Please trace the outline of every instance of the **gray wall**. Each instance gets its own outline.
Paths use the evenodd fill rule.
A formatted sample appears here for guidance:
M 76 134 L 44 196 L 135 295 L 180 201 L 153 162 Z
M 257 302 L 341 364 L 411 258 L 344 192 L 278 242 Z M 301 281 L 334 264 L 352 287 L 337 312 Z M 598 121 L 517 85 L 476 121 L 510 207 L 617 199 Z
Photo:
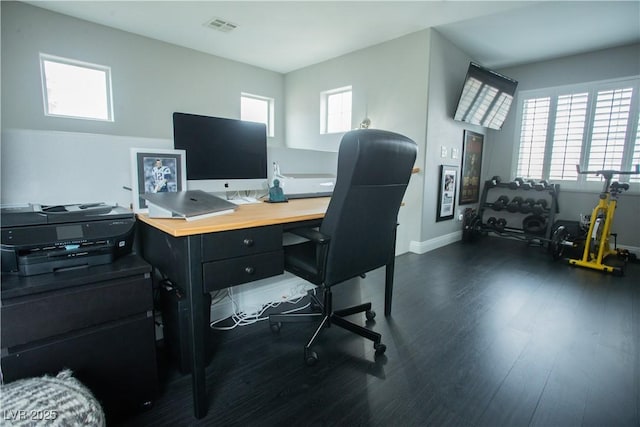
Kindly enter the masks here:
M 628 46 L 609 49 L 516 67 L 502 69 L 498 71 L 517 80 L 519 84 L 518 91 L 529 90 L 635 76 L 640 75 L 640 43 Z M 487 130 L 487 139 L 490 143 L 485 145 L 485 166 L 482 173 L 484 177 L 498 175 L 507 180 L 515 178 L 514 154 L 518 144 L 519 136 L 515 128 L 516 105 L 519 100 L 518 95 L 502 131 Z M 618 233 L 618 243 L 629 247 L 640 248 L 640 229 L 637 225 L 637 215 L 640 210 L 640 194 L 632 187 L 632 191 L 621 196 L 612 231 Z M 578 191 L 561 188 L 559 203 L 560 208 L 559 219 L 578 220 L 580 213 L 590 214 L 598 199 L 598 191 Z
M 467 205 L 460 207 L 457 200 L 454 220 L 436 222 L 439 175 L 440 164 L 458 166 L 460 172 L 462 153 L 463 134 L 465 129 L 484 134 L 484 128 L 452 120 L 468 66 L 471 59 L 468 55 L 437 32 L 433 30 L 431 41 L 429 69 L 429 82 L 425 162 L 423 204 L 422 231 L 420 241 L 424 242 L 459 231 L 462 225 L 458 220 L 458 213 L 464 209 L 475 205 Z M 452 158 L 452 152 L 454 148 L 459 150 L 459 155 L 457 159 Z M 446 147 L 447 157 L 441 157 L 441 147 Z M 459 198 L 459 189 L 455 192 Z
M 285 76 L 287 146 L 319 150 L 337 151 L 342 134 L 320 135 L 320 92 L 344 86 L 351 85 L 353 90 L 353 128 L 357 127 L 366 115 L 372 120 L 371 128 L 385 129 L 403 134 L 413 139 L 420 146 L 416 166 L 422 169 L 424 164 L 429 43 L 431 31 L 421 31 L 289 73 Z M 420 240 L 421 204 L 423 176 L 421 172 L 412 177 L 399 217 L 397 253 L 407 252 L 412 241 Z

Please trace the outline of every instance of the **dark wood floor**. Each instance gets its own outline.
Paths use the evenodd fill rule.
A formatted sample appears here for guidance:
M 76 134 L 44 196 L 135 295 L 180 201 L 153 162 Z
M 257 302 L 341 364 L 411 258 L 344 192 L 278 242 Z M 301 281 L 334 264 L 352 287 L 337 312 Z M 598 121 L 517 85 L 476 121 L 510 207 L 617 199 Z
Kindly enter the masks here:
M 214 355 L 207 369 L 209 409 L 206 419 L 193 419 L 190 376 L 182 376 L 170 368 L 162 370 L 163 390 L 152 409 L 125 420 L 122 425 L 311 426 L 401 426 L 452 425 L 507 426 L 640 426 L 640 264 L 629 264 L 624 278 L 552 262 L 545 250 L 516 241 L 487 237 L 473 244 L 456 243 L 422 255 L 406 254 L 397 258 L 393 316 L 383 317 L 384 270 L 373 272 L 366 279 L 335 287 L 334 304 L 336 308 L 370 299 L 379 314 L 372 328 L 382 333 L 388 352 L 376 361 L 371 343 L 336 327 L 324 331 L 316 348 L 321 362 L 311 368 L 304 365 L 302 347 L 313 330 L 313 324 L 286 324 L 279 335 L 272 334 L 266 322 L 229 331 L 211 333 Z

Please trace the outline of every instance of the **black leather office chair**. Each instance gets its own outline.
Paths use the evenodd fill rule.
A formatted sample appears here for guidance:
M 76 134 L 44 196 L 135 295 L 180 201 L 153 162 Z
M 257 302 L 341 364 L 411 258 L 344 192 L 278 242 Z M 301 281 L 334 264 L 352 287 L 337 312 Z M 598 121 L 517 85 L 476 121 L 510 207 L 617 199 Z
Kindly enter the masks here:
M 341 310 L 333 310 L 331 287 L 390 263 L 395 255 L 395 243 L 398 211 L 405 193 L 417 153 L 417 145 L 407 137 L 387 131 L 366 129 L 352 131 L 345 134 L 340 144 L 336 185 L 325 216 L 318 230 L 311 228 L 296 229 L 292 232 L 308 239 L 304 242 L 285 247 L 285 269 L 319 287 L 323 294 L 322 302 L 312 293 L 312 302 L 321 312 L 309 313 L 273 314 L 269 318 L 272 331 L 280 331 L 281 322 L 319 320 L 320 324 L 304 348 L 305 360 L 309 366 L 318 362 L 318 356 L 311 348 L 320 331 L 333 324 L 373 341 L 376 355 L 382 354 L 386 349 L 380 334 L 348 321 L 343 317 L 365 311 L 368 321 L 376 317 L 369 303 Z

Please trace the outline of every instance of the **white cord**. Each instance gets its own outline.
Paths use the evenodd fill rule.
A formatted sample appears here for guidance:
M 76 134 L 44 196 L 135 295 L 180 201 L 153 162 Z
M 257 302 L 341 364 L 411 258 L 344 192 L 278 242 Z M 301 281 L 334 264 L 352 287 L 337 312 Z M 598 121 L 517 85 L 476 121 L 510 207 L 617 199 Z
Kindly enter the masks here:
M 268 309 L 277 307 L 284 303 L 295 304 L 299 303 L 305 296 L 301 296 L 297 298 L 263 304 L 256 312 L 257 313 L 249 314 L 239 311 L 239 306 L 233 295 L 233 288 L 228 288 L 227 296 L 232 302 L 234 309 L 234 313 L 229 317 L 210 322 L 210 328 L 217 330 L 232 330 L 239 326 L 251 325 L 260 321 L 268 320 L 268 316 L 262 318 L 262 316 Z M 303 310 L 309 307 L 311 303 L 307 303 L 306 305 L 283 312 L 283 314 L 287 314 Z M 215 325 L 230 318 L 233 322 L 233 325 L 224 327 Z M 216 302 L 221 302 L 223 298 Z

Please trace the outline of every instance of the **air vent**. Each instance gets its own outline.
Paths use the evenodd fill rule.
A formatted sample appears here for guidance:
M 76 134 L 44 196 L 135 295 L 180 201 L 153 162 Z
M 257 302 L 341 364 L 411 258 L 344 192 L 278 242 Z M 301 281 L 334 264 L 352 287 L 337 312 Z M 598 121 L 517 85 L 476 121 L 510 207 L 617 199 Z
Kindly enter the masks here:
M 223 32 L 227 33 L 232 31 L 236 29 L 238 25 L 220 18 L 213 18 L 205 24 L 207 26 L 213 29 Z

